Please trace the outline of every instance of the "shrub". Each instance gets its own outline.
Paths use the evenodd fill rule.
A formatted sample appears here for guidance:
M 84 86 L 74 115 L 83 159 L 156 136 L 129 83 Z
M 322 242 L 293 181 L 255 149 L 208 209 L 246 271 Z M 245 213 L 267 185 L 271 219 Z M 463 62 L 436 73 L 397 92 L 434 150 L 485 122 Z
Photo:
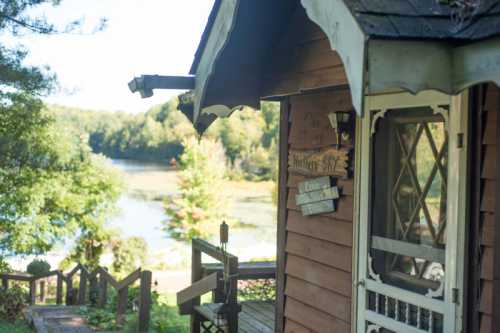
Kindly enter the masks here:
M 259 280 L 239 281 L 239 296 L 244 300 L 274 301 L 276 296 L 276 284 L 274 280 L 263 279 L 265 280 Z
M 49 263 L 47 262 L 48 261 L 35 259 L 27 266 L 27 272 L 30 274 L 35 276 L 47 273 L 49 272 L 51 267 Z
M 25 321 L 19 321 L 11 323 L 9 322 L 4 322 L 0 321 L 0 333 L 33 333 L 33 331 Z
M 138 268 L 143 266 L 146 264 L 148 252 L 148 244 L 142 237 L 130 237 L 129 238 L 112 240 L 113 265 L 112 263 L 113 272 L 122 275 L 130 274 Z
M 185 149 L 180 159 L 181 170 L 179 178 L 180 197 L 167 200 L 166 205 L 166 211 L 170 218 L 165 224 L 165 229 L 174 238 L 184 240 L 190 240 L 197 237 L 207 238 L 214 234 L 218 231 L 218 226 L 225 214 L 225 201 L 221 194 L 221 182 L 226 172 L 226 161 L 223 147 L 220 142 L 208 140 L 197 141 L 196 137 L 184 142 Z
M 15 286 L 6 290 L 0 290 L 0 320 L 5 320 L 9 322 L 14 322 L 18 320 L 22 319 L 23 310 L 25 309 L 28 303 L 28 296 L 20 287 Z
M 10 265 L 0 257 L 0 273 L 8 273 L 12 272 L 12 269 Z

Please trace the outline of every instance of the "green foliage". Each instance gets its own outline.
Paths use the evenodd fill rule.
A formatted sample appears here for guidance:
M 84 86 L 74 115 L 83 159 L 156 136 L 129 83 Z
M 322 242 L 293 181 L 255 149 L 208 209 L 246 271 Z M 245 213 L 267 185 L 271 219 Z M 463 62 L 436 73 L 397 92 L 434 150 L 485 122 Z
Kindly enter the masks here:
M 17 321 L 13 323 L 0 320 L 0 333 L 32 333 L 34 332 L 24 320 Z
M 15 322 L 22 319 L 23 310 L 27 307 L 27 301 L 28 297 L 24 290 L 16 286 L 14 286 L 6 290 L 0 289 L 0 320 L 4 320 L 10 322 Z
M 165 223 L 165 228 L 171 236 L 177 239 L 188 240 L 197 237 L 207 237 L 217 230 L 217 226 L 225 214 L 225 201 L 221 196 L 220 186 L 226 171 L 226 161 L 224 151 L 220 142 L 206 139 L 199 141 L 193 138 L 184 141 L 185 150 L 180 159 L 180 169 L 179 182 L 180 196 L 166 201 L 166 213 L 172 218 Z
M 245 300 L 273 301 L 276 299 L 276 284 L 274 280 L 269 280 L 265 279 L 263 280 L 259 280 L 239 281 L 239 297 Z
M 0 274 L 3 273 L 10 273 L 12 272 L 12 268 L 4 259 L 0 257 Z
M 112 263 L 113 272 L 122 275 L 126 275 L 136 270 L 137 268 L 142 267 L 146 264 L 148 252 L 148 246 L 145 240 L 140 237 L 130 237 L 126 239 L 117 239 L 112 242 L 113 264 Z
M 83 135 L 88 135 L 90 145 L 94 152 L 103 154 L 111 158 L 122 159 L 154 160 L 167 161 L 173 158 L 179 159 L 183 151 L 183 141 L 195 135 L 193 126 L 181 112 L 177 110 L 178 101 L 176 98 L 166 103 L 152 108 L 144 114 L 132 115 L 121 112 L 110 113 L 76 109 L 59 106 L 51 106 L 50 109 L 56 114 L 59 121 L 67 127 L 75 128 L 77 132 Z M 206 138 L 222 142 L 227 158 L 231 163 L 230 176 L 239 177 L 260 180 L 274 179 L 274 170 L 277 158 L 277 150 L 276 146 L 279 132 L 279 114 L 278 103 L 263 103 L 261 112 L 247 109 L 234 113 L 230 118 L 217 120 L 205 135 Z
M 190 330 L 189 317 L 185 316 L 180 316 L 178 313 L 178 308 L 164 303 L 153 303 L 151 314 L 150 329 L 150 333 L 188 333 Z M 138 322 L 138 318 L 136 314 L 132 314 L 127 317 L 127 322 L 124 328 L 124 333 L 133 333 L 137 332 Z
M 35 259 L 30 263 L 28 264 L 27 269 L 27 273 L 36 276 L 46 273 L 50 272 L 51 267 L 49 263 L 48 262 L 44 260 Z
M 112 331 L 121 329 L 124 332 L 128 332 L 133 333 L 137 332 L 138 322 L 138 316 L 137 309 L 133 303 L 137 304 L 139 293 L 139 288 L 135 287 L 129 289 L 128 302 L 126 314 L 126 318 L 124 327 L 119 327 L 116 324 L 116 314 L 117 298 L 116 291 L 112 294 L 108 303 L 104 309 L 100 309 L 89 307 L 81 307 L 79 313 L 84 316 L 92 327 L 99 330 Z M 157 292 L 152 292 L 152 302 L 150 328 L 151 333 L 185 333 L 189 332 L 189 317 L 178 315 L 178 308 L 174 306 L 169 305 L 167 301 L 164 297 L 160 297 Z
M 79 311 L 80 315 L 84 316 L 89 326 L 93 329 L 99 331 L 115 331 L 119 329 L 116 323 L 116 314 L 112 311 L 106 308 L 102 309 L 90 307 L 81 307 Z

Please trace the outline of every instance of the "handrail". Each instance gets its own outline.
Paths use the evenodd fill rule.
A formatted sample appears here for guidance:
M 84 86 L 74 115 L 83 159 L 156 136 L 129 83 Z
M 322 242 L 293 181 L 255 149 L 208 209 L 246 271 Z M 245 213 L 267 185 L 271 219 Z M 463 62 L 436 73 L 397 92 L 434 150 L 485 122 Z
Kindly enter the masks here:
M 197 282 L 203 279 L 202 252 L 218 261 L 224 266 L 223 270 L 224 278 L 220 278 L 221 274 L 217 274 L 216 286 L 213 290 L 213 298 L 215 303 L 224 303 L 223 309 L 229 332 L 234 333 L 238 332 L 238 318 L 241 308 L 237 302 L 237 295 L 238 291 L 237 287 L 238 279 L 238 257 L 224 251 L 220 248 L 200 239 L 192 239 L 192 254 L 191 277 L 192 285 L 196 285 Z M 187 315 L 191 315 L 191 320 L 192 330 L 196 327 L 200 327 L 201 323 L 200 317 L 195 312 L 195 307 L 200 305 L 201 300 L 200 295 L 192 297 L 191 301 L 179 304 L 179 310 L 181 314 Z
M 205 294 L 214 290 L 218 287 L 219 273 L 214 273 L 194 283 L 190 286 L 177 293 L 177 305 L 182 306 L 186 303 Z
M 152 273 L 149 271 L 142 271 L 140 268 L 133 272 L 122 280 L 118 281 L 108 273 L 108 271 L 102 267 L 98 267 L 94 271 L 90 271 L 83 265 L 79 263 L 71 271 L 66 274 L 59 270 L 49 272 L 35 276 L 28 274 L 0 274 L 3 289 L 9 289 L 9 281 L 29 282 L 30 286 L 30 305 L 36 304 L 36 281 L 53 276 L 57 276 L 56 302 L 59 305 L 63 303 L 63 283 L 67 284 L 66 293 L 66 305 L 74 305 L 72 295 L 74 295 L 73 283 L 73 279 L 76 274 L 80 272 L 77 304 L 82 305 L 86 304 L 89 299 L 87 291 L 87 285 L 90 284 L 90 290 L 97 289 L 99 295 L 97 303 L 98 307 L 105 307 L 107 296 L 107 285 L 109 284 L 118 291 L 118 298 L 117 315 L 116 320 L 118 325 L 123 324 L 128 300 L 128 288 L 136 281 L 140 280 L 139 312 L 138 333 L 148 332 L 152 300 L 151 295 Z

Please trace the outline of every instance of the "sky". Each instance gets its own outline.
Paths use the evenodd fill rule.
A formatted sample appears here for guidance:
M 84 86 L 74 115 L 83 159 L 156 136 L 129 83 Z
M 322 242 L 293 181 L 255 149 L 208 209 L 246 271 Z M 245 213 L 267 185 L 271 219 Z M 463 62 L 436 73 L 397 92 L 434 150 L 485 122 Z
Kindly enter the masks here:
M 143 112 L 155 105 L 165 102 L 181 92 L 156 90 L 153 98 L 141 99 L 138 93 L 132 94 L 129 90 L 127 84 L 133 77 L 145 74 L 176 75 L 187 75 L 189 71 L 194 55 L 213 4 L 214 0 L 63 0 L 59 8 L 46 5 L 34 9 L 31 13 L 45 15 L 48 20 L 61 26 L 76 19 L 84 18 L 83 33 L 77 33 L 48 36 L 32 35 L 16 38 L 14 42 L 24 45 L 31 52 L 26 63 L 38 65 L 48 65 L 59 79 L 60 91 L 44 100 L 49 103 L 92 109 L 113 111 L 118 110 L 134 113 Z M 108 20 L 107 28 L 103 31 L 94 34 L 90 33 L 102 17 Z

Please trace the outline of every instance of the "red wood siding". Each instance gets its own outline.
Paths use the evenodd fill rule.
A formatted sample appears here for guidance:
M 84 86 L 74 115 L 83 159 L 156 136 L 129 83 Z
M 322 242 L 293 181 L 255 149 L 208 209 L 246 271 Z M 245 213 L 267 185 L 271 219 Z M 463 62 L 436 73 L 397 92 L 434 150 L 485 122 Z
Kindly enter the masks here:
M 498 97 L 499 91 L 495 86 L 489 85 L 485 92 L 484 106 L 480 119 L 481 151 L 480 169 L 481 179 L 479 182 L 480 188 L 480 223 L 479 228 L 480 248 L 480 261 L 478 266 L 480 270 L 479 281 L 480 282 L 477 308 L 479 325 L 481 333 L 493 333 L 492 326 L 493 299 L 494 237 L 496 208 L 495 203 L 496 173 L 496 154 L 497 129 Z
M 283 251 L 285 252 L 284 320 L 284 331 L 289 333 L 296 332 L 326 332 L 345 333 L 350 332 L 351 312 L 352 276 L 353 204 L 353 179 L 340 179 L 338 183 L 342 193 L 336 212 L 310 217 L 304 217 L 294 202 L 298 183 L 309 178 L 289 171 L 285 190 L 288 197 L 286 204 L 286 240 Z M 328 113 L 338 111 L 353 111 L 349 93 L 346 89 L 315 94 L 290 97 L 290 117 L 287 149 L 313 149 L 329 147 L 337 144 L 337 138 L 328 120 Z M 353 147 L 354 132 L 352 138 L 342 143 L 344 147 Z
M 332 50 L 328 38 L 320 28 L 308 18 L 303 7 L 299 5 L 295 14 L 291 19 L 290 25 L 277 43 L 271 53 L 271 57 L 266 68 L 264 68 L 264 77 L 261 88 L 261 96 L 267 97 L 284 96 L 300 93 L 307 90 L 347 85 L 347 79 L 342 62 L 338 54 Z

